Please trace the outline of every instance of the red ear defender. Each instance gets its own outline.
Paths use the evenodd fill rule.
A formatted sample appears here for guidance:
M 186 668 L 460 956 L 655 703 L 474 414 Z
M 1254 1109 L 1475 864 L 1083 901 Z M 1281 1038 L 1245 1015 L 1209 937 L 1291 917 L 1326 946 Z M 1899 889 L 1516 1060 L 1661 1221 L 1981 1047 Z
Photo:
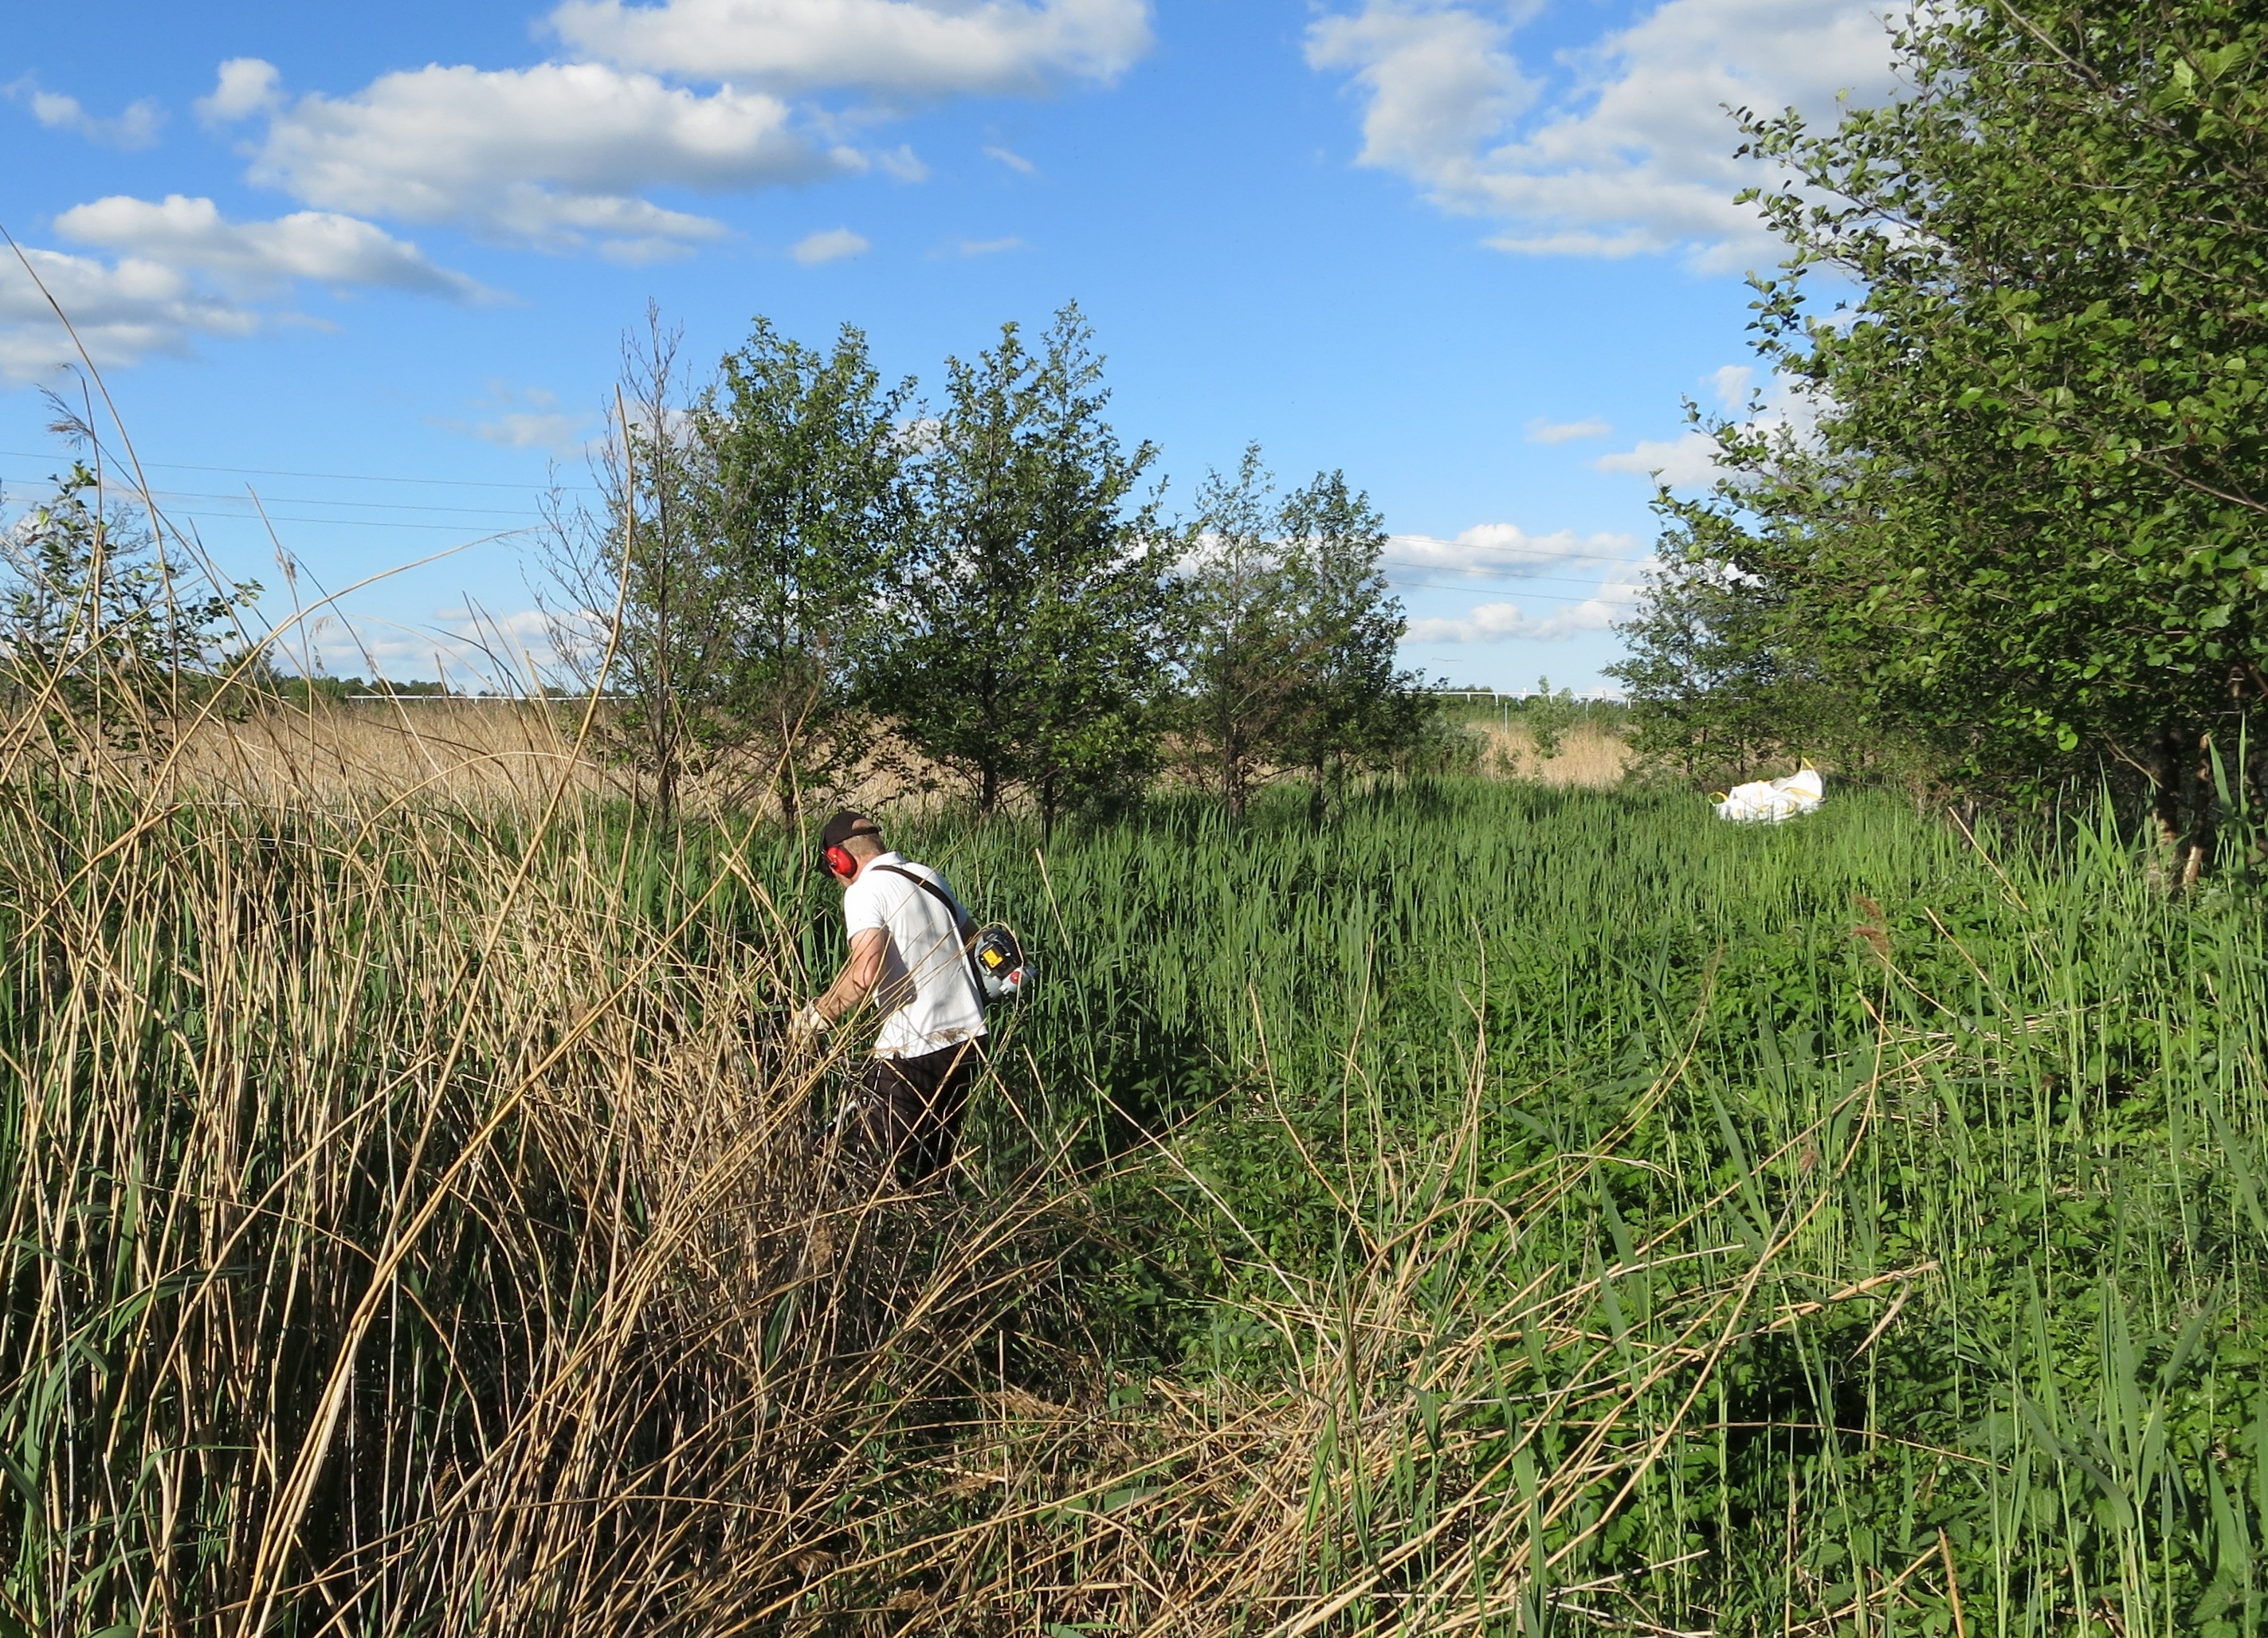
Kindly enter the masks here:
M 838 878 L 849 880 L 858 873 L 856 861 L 847 849 L 839 846 L 826 848 L 823 855 L 825 865 L 829 873 Z

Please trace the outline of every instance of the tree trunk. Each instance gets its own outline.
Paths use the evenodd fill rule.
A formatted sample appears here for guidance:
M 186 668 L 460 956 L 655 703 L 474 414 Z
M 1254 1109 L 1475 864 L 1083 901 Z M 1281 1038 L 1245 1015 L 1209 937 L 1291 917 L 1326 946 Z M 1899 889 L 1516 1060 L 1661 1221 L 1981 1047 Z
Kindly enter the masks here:
M 2213 745 L 2210 732 L 2194 733 L 2169 725 L 2154 736 L 2149 755 L 2154 819 L 2163 856 L 2166 886 L 2176 894 L 2194 885 L 2211 865 L 2217 840 L 2219 801 L 2213 764 Z
M 674 753 L 666 749 L 657 760 L 654 779 L 654 806 L 656 818 L 660 826 L 666 829 L 674 822 L 677 801 L 678 771 Z
M 2218 838 L 2218 786 L 2214 777 L 2213 738 L 2209 732 L 2198 735 L 2192 744 L 2189 823 L 2185 856 L 2182 863 L 2179 884 L 2183 890 L 2193 885 L 2212 865 Z
M 774 766 L 771 782 L 784 825 L 791 828 L 794 826 L 800 810 L 800 793 L 796 777 L 795 757 L 795 725 L 782 713 L 777 719 L 777 753 Z
M 2149 750 L 2148 774 L 2152 788 L 2153 811 L 2161 845 L 2169 853 L 2177 847 L 2181 833 L 2177 732 L 2170 727 L 2164 727 L 2154 738 Z

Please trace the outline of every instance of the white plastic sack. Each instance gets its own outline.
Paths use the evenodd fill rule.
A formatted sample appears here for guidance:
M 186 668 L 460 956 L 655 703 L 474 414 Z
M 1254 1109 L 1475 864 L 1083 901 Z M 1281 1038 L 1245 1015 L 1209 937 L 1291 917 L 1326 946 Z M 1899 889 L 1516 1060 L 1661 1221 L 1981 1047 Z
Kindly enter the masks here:
M 1776 780 L 1753 782 L 1735 786 L 1715 804 L 1718 817 L 1727 821 L 1776 823 L 1818 809 L 1823 803 L 1823 782 L 1820 773 L 1807 765 L 1799 773 Z

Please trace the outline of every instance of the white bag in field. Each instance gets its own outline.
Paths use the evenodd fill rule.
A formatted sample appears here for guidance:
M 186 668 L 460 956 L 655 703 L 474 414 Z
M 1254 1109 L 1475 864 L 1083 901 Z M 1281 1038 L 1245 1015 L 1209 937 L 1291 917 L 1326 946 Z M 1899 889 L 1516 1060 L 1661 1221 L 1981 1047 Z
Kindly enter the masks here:
M 1717 816 L 1727 821 L 1777 823 L 1815 810 L 1823 804 L 1823 781 L 1818 771 L 1807 764 L 1798 773 L 1779 779 L 1753 782 L 1736 786 L 1716 801 Z

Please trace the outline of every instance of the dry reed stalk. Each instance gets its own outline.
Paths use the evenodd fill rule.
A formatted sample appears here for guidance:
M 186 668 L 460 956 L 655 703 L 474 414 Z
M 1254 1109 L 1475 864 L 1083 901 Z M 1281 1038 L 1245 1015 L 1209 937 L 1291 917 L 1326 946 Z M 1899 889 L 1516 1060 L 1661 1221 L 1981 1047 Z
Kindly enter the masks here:
M 1557 786 L 1607 789 L 1623 782 L 1634 758 L 1628 741 L 1623 735 L 1591 724 L 1578 724 L 1565 733 L 1558 753 L 1548 759 L 1538 754 L 1533 737 L 1524 727 L 1483 721 L 1469 724 L 1467 730 L 1483 743 L 1482 767 L 1505 776 Z
M 814 1146 L 806 1105 L 831 1069 L 762 1047 L 764 1010 L 806 987 L 772 906 L 756 899 L 757 938 L 697 955 L 683 941 L 700 897 L 655 920 L 623 914 L 624 890 L 653 845 L 578 804 L 517 847 L 445 805 L 396 805 L 383 826 L 240 787 L 216 807 L 213 774 L 177 765 L 200 799 L 186 809 L 148 776 L 61 784 L 29 768 L 0 787 L 0 892 L 18 911 L 8 944 L 20 1111 L 0 1351 L 11 1446 L 37 1451 L 5 1533 L 36 1571 L 16 1599 L 28 1630 L 207 1631 L 287 1616 L 295 1631 L 655 1630 L 697 1614 L 716 1631 L 746 1620 L 859 1502 L 864 1445 L 924 1409 L 958 1360 L 1049 1267 L 1060 1181 L 1038 1178 L 979 1208 L 850 1190 Z M 348 1385 L 335 1421 L 320 1413 L 326 1378 Z M 446 768 L 422 789 L 490 790 Z
M 448 701 L 413 699 L 262 709 L 235 720 L 210 720 L 187 738 L 174 775 L 181 783 L 274 804 L 409 803 L 540 806 L 544 796 L 564 777 L 578 795 L 600 795 L 610 787 L 608 769 L 574 744 L 580 701 Z
M 1474 1186 L 1477 1096 L 1462 1128 L 1372 1174 L 1372 1193 L 1341 1203 L 1362 1232 L 1363 1255 L 1321 1280 L 1266 1271 L 1278 1296 L 1247 1301 L 1245 1311 L 1282 1340 L 1283 1382 L 1217 1380 L 1200 1394 L 1160 1378 L 1140 1404 L 1122 1412 L 1003 1394 L 987 1410 L 997 1442 L 992 1472 L 973 1480 L 942 1470 L 968 1458 L 956 1448 L 918 1493 L 992 1503 L 923 1530 L 909 1522 L 803 1594 L 838 1611 L 860 1606 L 850 1588 L 934 1583 L 958 1566 L 951 1588 L 908 1605 L 909 1625 L 855 1629 L 1006 1633 L 1046 1627 L 1170 1638 L 1513 1630 L 1572 1616 L 1607 1630 L 1682 1633 L 1646 1603 L 1632 1570 L 1567 1588 L 1556 1585 L 1673 1446 L 1713 1434 L 1697 1412 L 1718 1370 L 1736 1348 L 1836 1305 L 1874 1301 L 1926 1270 L 1856 1282 L 1812 1298 L 1810 1276 L 1786 1267 L 1865 1145 L 1881 1085 L 1909 1072 L 1906 1044 L 1884 1035 L 1874 1074 L 1753 1169 L 1588 1279 L 1512 1276 L 1519 1245 L 1604 1165 L 1676 1088 L 1685 1061 L 1663 1074 L 1594 1152 L 1541 1168 L 1513 1193 Z M 1795 1181 L 1756 1246 L 1719 1243 L 1721 1213 L 1760 1175 Z M 1616 1289 L 1646 1316 L 1642 1333 L 1616 1304 Z M 1835 1164 L 1813 1167 L 1806 1157 L 1832 1142 Z

